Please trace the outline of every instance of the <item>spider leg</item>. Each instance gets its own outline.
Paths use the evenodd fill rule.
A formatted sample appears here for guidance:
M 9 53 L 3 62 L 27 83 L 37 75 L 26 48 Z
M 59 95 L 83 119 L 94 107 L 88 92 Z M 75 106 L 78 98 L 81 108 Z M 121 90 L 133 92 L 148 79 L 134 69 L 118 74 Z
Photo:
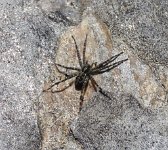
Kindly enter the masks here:
M 69 73 L 68 75 L 65 71 L 61 71 L 58 67 L 58 66 L 62 67 L 62 66 L 63 65 L 57 64 L 55 62 L 55 66 L 58 72 L 66 76 L 69 76 Z M 72 68 L 74 69 L 70 69 L 73 70 L 79 69 L 80 72 L 80 69 L 79 68 L 75 68 L 75 69 L 73 67 L 69 67 L 63 66 L 63 69 L 64 68 L 68 69 Z
M 71 86 L 73 85 L 74 81 L 75 80 L 71 81 L 68 85 L 69 86 L 64 87 L 63 89 L 59 90 L 52 91 L 51 89 L 51 91 L 52 93 L 61 92 L 67 89 Z
M 97 88 L 95 84 L 91 78 L 90 82 L 91 80 L 91 85 L 92 85 L 95 91 L 96 92 L 97 92 Z
M 99 68 L 98 70 L 102 70 L 110 68 L 110 67 L 118 64 L 119 65 L 124 62 L 128 60 L 129 59 L 123 59 L 123 60 L 115 62 L 115 63 L 110 64 L 106 64 L 106 65 Z
M 110 96 L 107 95 L 103 90 L 97 83 L 93 77 L 91 75 L 90 78 L 92 85 L 96 85 L 99 90 L 100 93 L 106 97 L 110 99 L 111 99 Z
M 122 52 L 118 54 L 114 56 L 113 56 L 105 61 L 97 65 L 93 70 L 96 70 L 101 68 L 102 67 L 103 67 L 112 62 L 116 59 L 122 54 L 124 53 Z
M 62 71 L 58 68 L 56 64 L 55 65 L 55 66 L 58 72 L 66 76 L 68 76 L 68 74 L 66 72 Z
M 76 50 L 79 63 L 79 64 L 82 69 L 83 64 L 82 63 L 81 57 L 79 51 L 78 46 L 77 46 L 75 38 L 72 36 L 72 37 L 74 41 Z
M 128 60 L 129 59 L 125 59 L 120 61 L 119 61 L 110 65 L 105 66 L 99 69 L 93 71 L 92 70 L 91 75 L 103 74 L 101 73 L 107 72 L 115 68 L 124 62 Z
M 85 42 L 84 42 L 83 55 L 83 66 L 86 62 L 85 61 L 85 54 L 86 50 L 87 38 L 87 33 L 86 35 Z
M 73 67 L 69 67 L 59 64 L 55 63 L 55 67 L 57 64 L 57 66 L 67 69 L 80 71 L 80 68 Z
M 73 74 L 68 76 L 66 76 L 66 78 L 57 82 L 56 82 L 50 86 L 50 87 L 45 90 L 43 90 L 43 92 L 47 92 L 49 90 L 54 86 L 60 84 L 60 83 L 70 79 L 76 76 L 78 74 L 76 73 Z
M 79 113 L 81 111 L 83 104 L 84 96 L 86 92 L 88 86 L 89 80 L 89 79 L 90 78 L 86 79 L 84 83 L 81 91 L 80 100 Z

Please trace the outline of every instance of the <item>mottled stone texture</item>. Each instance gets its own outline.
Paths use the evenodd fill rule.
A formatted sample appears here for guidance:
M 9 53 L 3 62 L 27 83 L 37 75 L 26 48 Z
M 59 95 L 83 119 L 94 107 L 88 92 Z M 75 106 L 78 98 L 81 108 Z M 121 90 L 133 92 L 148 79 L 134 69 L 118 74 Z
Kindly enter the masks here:
M 108 94 L 111 95 L 111 100 L 108 99 L 99 94 L 92 98 L 92 99 L 81 112 L 79 118 L 71 126 L 74 135 L 77 141 L 83 145 L 83 149 L 90 150 L 109 150 L 118 149 L 141 150 L 145 149 L 147 150 L 151 149 L 160 150 L 166 150 L 168 147 L 167 136 L 168 138 L 168 130 L 167 126 L 168 122 L 168 115 L 167 106 L 159 110 L 144 108 L 142 106 L 135 98 L 130 95 L 123 94 L 119 93 L 112 93 L 112 92 Z
M 54 28 L 55 25 L 50 24 L 48 18 L 44 17 L 40 9 L 36 6 L 34 2 L 30 1 L 6 1 L 0 1 L 0 71 L 0 109 L 1 113 L 0 118 L 0 150 L 36 150 L 40 149 L 41 141 L 40 131 L 38 125 L 38 120 L 37 115 L 34 109 L 34 105 L 35 101 L 42 90 L 42 86 L 45 77 L 48 77 L 49 73 L 49 68 L 47 64 L 53 60 L 52 58 L 55 52 L 55 42 L 57 37 L 63 28 L 58 25 Z
M 63 149 L 67 150 L 94 149 L 106 150 L 113 149 L 151 149 L 168 150 L 168 115 L 167 109 L 168 83 L 168 53 L 167 49 L 168 43 L 168 4 L 167 0 L 149 0 L 147 1 L 139 0 L 63 0 L 2 0 L 0 2 L 0 111 L 0 149 L 5 150 L 58 150 Z M 99 63 L 105 60 L 111 56 L 123 51 L 125 53 L 116 60 L 128 58 L 129 60 L 110 72 L 95 77 L 96 80 L 103 89 L 108 92 L 111 100 L 107 99 L 99 93 L 94 93 L 92 86 L 89 87 L 85 96 L 85 100 L 82 111 L 78 114 L 80 92 L 75 91 L 73 86 L 61 93 L 42 92 L 42 90 L 48 87 L 54 82 L 64 77 L 57 72 L 54 65 L 54 61 L 68 66 L 77 66 L 78 63 L 75 51 L 74 43 L 71 36 L 74 35 L 81 53 L 86 34 L 88 34 L 88 40 L 86 54 L 89 63 L 95 62 Z M 59 89 L 68 84 L 69 81 L 53 88 Z

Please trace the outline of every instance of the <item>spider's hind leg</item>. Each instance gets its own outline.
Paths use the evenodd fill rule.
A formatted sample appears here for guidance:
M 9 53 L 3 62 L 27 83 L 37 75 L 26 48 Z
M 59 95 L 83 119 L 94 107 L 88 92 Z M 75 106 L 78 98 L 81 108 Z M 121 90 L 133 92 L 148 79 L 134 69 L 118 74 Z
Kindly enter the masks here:
M 83 105 L 84 97 L 85 94 L 89 83 L 89 79 L 86 79 L 84 83 L 81 91 L 80 100 L 79 113 L 81 110 Z
M 56 82 L 46 89 L 43 90 L 43 92 L 49 92 L 47 91 L 53 88 L 51 87 L 55 87 L 54 86 L 66 81 L 67 80 L 68 80 L 76 76 L 77 74 L 78 73 L 73 73 L 75 74 L 72 74 L 68 76 L 64 79 L 57 82 Z
M 94 78 L 90 76 L 90 79 L 92 84 L 95 90 L 95 87 L 97 87 L 100 93 L 111 100 L 111 97 L 108 95 L 107 94 L 97 83 Z M 96 89 L 95 91 L 97 91 Z
M 56 91 L 51 90 L 52 94 L 53 93 L 61 92 L 67 89 L 72 86 L 75 80 L 71 81 L 68 85 L 67 87 L 66 85 L 63 89 L 59 90 L 54 90 Z

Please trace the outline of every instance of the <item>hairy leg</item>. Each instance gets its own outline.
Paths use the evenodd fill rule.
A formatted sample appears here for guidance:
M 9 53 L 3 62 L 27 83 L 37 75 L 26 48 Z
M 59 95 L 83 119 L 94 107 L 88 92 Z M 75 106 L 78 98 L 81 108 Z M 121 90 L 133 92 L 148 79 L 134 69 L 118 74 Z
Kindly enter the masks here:
M 75 38 L 72 36 L 72 37 L 74 41 L 76 50 L 79 63 L 80 67 L 82 68 L 83 64 L 82 63 L 81 57 L 79 51 Z
M 96 92 L 97 92 L 97 88 L 95 84 L 92 79 L 90 79 L 91 83 L 91 84 L 93 87 L 95 91 Z
M 116 59 L 122 54 L 124 53 L 122 52 L 118 54 L 114 56 L 113 56 L 105 61 L 99 64 L 93 69 L 94 71 L 99 69 L 107 65 L 112 62 Z
M 56 91 L 51 90 L 52 94 L 53 93 L 61 92 L 67 89 L 72 86 L 75 81 L 75 80 L 72 81 L 68 84 L 69 85 L 60 90 L 54 90 Z
M 61 67 L 63 66 L 59 64 L 57 64 L 55 62 L 55 66 L 58 72 L 66 76 L 67 77 L 71 75 L 72 74 L 74 73 L 68 74 L 66 73 L 68 72 L 62 71 L 57 67 L 60 66 Z M 65 67 L 67 66 L 63 67 L 64 68 L 68 69 L 72 68 L 74 69 L 72 69 L 70 70 L 76 70 L 76 72 L 78 68 L 75 68 L 75 69 L 73 67 Z M 80 69 L 79 70 L 80 72 Z M 58 66 L 57 66 L 57 65 L 58 65 Z
M 65 72 L 60 70 L 56 64 L 55 65 L 55 66 L 58 72 L 66 76 L 70 76 Z
M 92 76 L 93 75 L 101 74 L 105 72 L 109 72 L 111 70 L 115 68 L 124 62 L 128 60 L 129 59 L 126 59 L 119 61 L 110 65 L 108 65 L 104 67 L 103 67 L 98 70 L 91 72 Z
M 79 112 L 81 111 L 83 104 L 84 96 L 86 92 L 88 86 L 89 80 L 90 79 L 86 79 L 82 88 L 80 97 L 80 101 Z
M 73 70 L 80 71 L 80 68 L 73 67 L 69 67 L 59 64 L 55 63 L 55 65 L 56 65 L 63 68 Z
M 61 84 L 59 83 L 65 82 L 65 81 L 70 79 L 78 75 L 76 74 L 78 73 L 73 73 L 75 74 L 72 74 L 68 76 L 66 76 L 66 78 L 57 82 L 56 82 L 50 86 L 50 87 L 45 90 L 42 91 L 45 92 L 46 92 L 56 85 Z
M 90 75 L 90 79 L 92 82 L 91 81 L 92 85 L 94 85 L 92 84 L 96 85 L 99 90 L 100 93 L 106 97 L 110 99 L 111 99 L 110 96 L 107 95 L 97 83 L 93 77 L 91 76 Z
M 87 42 L 87 33 L 86 36 L 83 49 L 83 65 L 85 65 L 86 64 L 85 59 L 86 46 Z

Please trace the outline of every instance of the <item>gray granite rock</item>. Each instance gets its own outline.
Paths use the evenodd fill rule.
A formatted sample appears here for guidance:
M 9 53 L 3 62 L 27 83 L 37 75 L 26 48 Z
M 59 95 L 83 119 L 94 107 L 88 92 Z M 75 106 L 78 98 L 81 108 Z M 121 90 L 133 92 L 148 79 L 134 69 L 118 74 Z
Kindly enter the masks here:
M 99 94 L 93 97 L 92 99 L 80 113 L 79 117 L 71 126 L 73 133 L 74 137 L 78 142 L 82 144 L 84 149 L 89 150 L 110 150 L 114 149 L 118 150 L 123 149 L 135 150 L 150 149 L 157 149 L 166 150 L 168 147 L 168 132 L 167 128 L 168 120 L 168 115 L 167 106 L 161 109 L 157 110 L 145 108 L 133 97 L 131 95 L 120 93 L 107 93 L 110 95 L 111 99 L 106 98 Z
M 0 18 L 0 109 L 1 113 L 0 118 L 0 149 L 3 150 L 36 150 L 40 148 L 42 138 L 38 127 L 37 115 L 33 107 L 36 100 L 42 89 L 42 84 L 45 77 L 48 77 L 50 68 L 49 69 L 48 64 L 52 62 L 55 53 L 56 39 L 60 33 L 64 28 L 61 24 L 53 25 L 51 24 L 49 19 L 45 17 L 41 11 L 35 4 L 30 1 L 1 1 Z
M 112 36 L 122 38 L 126 41 L 131 45 L 132 45 L 134 49 L 132 49 L 139 57 L 147 63 L 152 63 L 164 64 L 166 65 L 168 61 L 167 40 L 167 27 L 168 23 L 167 20 L 168 4 L 166 0 L 157 0 L 153 1 L 153 0 L 146 1 L 122 0 L 118 1 L 114 0 L 115 1 L 105 0 L 93 0 L 90 4 L 94 11 L 109 27 L 112 33 Z

